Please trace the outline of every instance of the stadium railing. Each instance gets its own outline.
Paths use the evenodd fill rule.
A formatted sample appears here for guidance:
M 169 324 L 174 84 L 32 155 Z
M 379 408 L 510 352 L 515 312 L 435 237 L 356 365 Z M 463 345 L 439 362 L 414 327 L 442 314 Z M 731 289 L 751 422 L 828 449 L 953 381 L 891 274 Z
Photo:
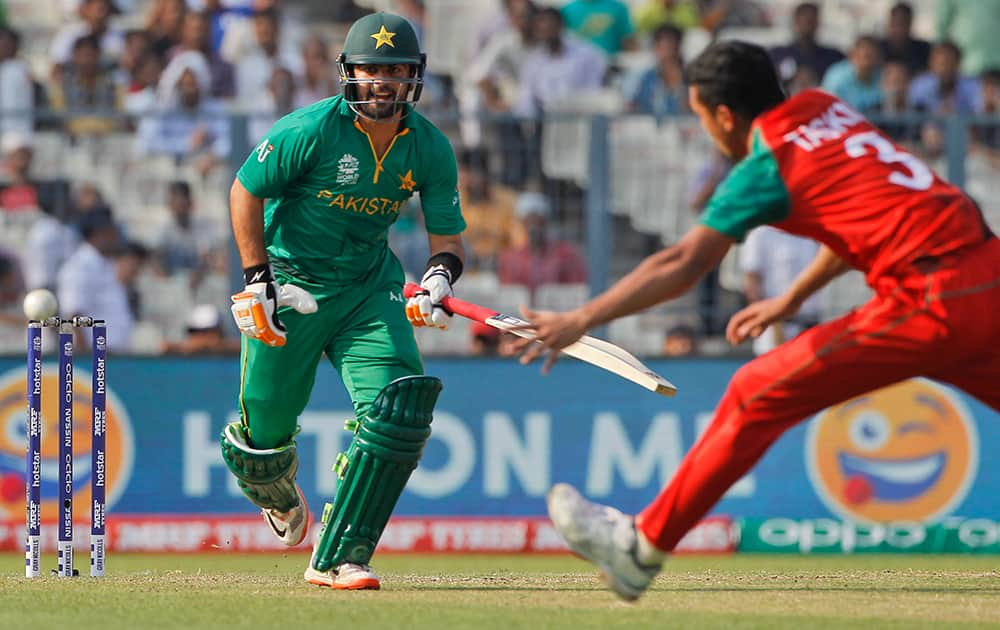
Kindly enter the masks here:
M 460 149 L 464 124 L 477 123 L 489 161 L 491 180 L 514 191 L 543 190 L 553 200 L 555 231 L 585 251 L 588 271 L 587 291 L 570 292 L 579 299 L 600 292 L 648 253 L 675 240 L 698 219 L 691 200 L 714 157 L 714 149 L 691 116 L 657 120 L 651 117 L 608 113 L 619 109 L 614 103 L 597 101 L 583 114 L 567 109 L 538 121 L 490 115 L 470 121 L 454 111 L 426 112 Z M 117 112 L 0 112 L 0 132 L 30 117 L 34 152 L 33 175 L 39 179 L 64 179 L 75 185 L 92 183 L 100 190 L 131 239 L 153 247 L 167 218 L 165 195 L 167 182 L 181 179 L 191 185 L 197 215 L 225 237 L 229 251 L 227 264 L 220 264 L 193 291 L 187 279 L 144 274 L 138 286 L 143 295 L 172 295 L 174 308 L 150 308 L 140 316 L 142 338 L 134 345 L 138 352 L 154 352 L 161 339 L 173 340 L 184 334 L 183 313 L 192 303 L 213 303 L 225 314 L 230 291 L 240 285 L 239 264 L 229 236 L 227 193 L 233 174 L 257 142 L 250 130 L 264 128 L 271 122 L 262 114 L 235 112 L 227 115 L 230 150 L 217 167 L 203 174 L 187 161 L 168 155 L 143 154 L 137 150 L 136 117 Z M 875 119 L 886 128 L 914 128 L 907 145 L 947 179 L 963 187 L 980 205 L 992 228 L 1000 230 L 1000 148 L 984 149 L 982 138 L 1000 139 L 1000 118 L 960 116 L 940 117 L 912 114 Z M 724 316 L 739 306 L 742 280 L 734 254 L 721 267 L 714 314 L 699 311 L 705 301 L 692 297 L 644 315 L 639 323 L 599 332 L 614 334 L 620 329 L 627 339 L 660 333 L 674 318 L 686 321 Z M 832 290 L 826 306 L 827 315 L 837 315 L 867 298 L 861 278 L 848 278 Z M 31 221 L 0 211 L 0 246 L 18 253 Z M 73 136 L 66 132 L 69 122 L 84 116 L 99 116 L 114 123 L 109 133 Z M 479 285 L 495 282 L 495 258 L 476 261 L 470 272 L 484 276 Z M 461 354 L 466 348 L 465 340 L 431 341 L 432 351 Z M 929 135 L 918 131 L 931 124 L 940 132 Z M 512 308 L 505 299 L 496 307 Z

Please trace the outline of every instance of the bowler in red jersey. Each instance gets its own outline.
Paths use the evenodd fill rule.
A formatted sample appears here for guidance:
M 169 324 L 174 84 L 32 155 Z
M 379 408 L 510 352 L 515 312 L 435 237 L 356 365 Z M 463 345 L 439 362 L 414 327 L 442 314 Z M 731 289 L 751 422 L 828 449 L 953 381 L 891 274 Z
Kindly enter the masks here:
M 558 350 L 576 341 L 586 331 L 684 294 L 754 227 L 766 224 L 821 243 L 817 256 L 783 295 L 753 304 L 731 317 L 726 337 L 735 345 L 794 315 L 804 300 L 849 268 L 862 271 L 876 295 L 866 304 L 835 320 L 817 326 L 738 369 L 720 400 L 709 428 L 687 454 L 672 479 L 651 504 L 634 517 L 587 500 L 568 484 L 556 484 L 548 494 L 549 516 L 572 550 L 598 565 L 617 594 L 628 601 L 638 598 L 654 579 L 665 556 L 786 430 L 828 406 L 911 377 L 924 376 L 957 386 L 1000 411 L 1000 296 L 1000 242 L 990 231 L 974 203 L 836 97 L 813 89 L 786 98 L 766 51 L 749 43 L 730 41 L 712 44 L 686 68 L 691 108 L 720 150 L 737 162 L 711 198 L 699 222 L 678 243 L 652 255 L 603 294 L 569 313 L 524 310 L 542 344 L 516 343 L 524 364 L 550 350 L 544 369 L 551 367 Z

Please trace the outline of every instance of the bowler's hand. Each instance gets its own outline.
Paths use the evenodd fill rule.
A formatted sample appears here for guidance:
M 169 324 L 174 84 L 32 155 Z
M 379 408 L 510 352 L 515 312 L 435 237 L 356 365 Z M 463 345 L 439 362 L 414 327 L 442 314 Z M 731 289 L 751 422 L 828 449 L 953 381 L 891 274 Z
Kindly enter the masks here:
M 790 301 L 784 296 L 778 296 L 753 303 L 733 315 L 729 320 L 726 331 L 726 338 L 733 345 L 737 345 L 750 338 L 755 338 L 759 336 L 773 323 L 785 320 L 795 315 L 799 308 L 799 304 Z
M 587 329 L 583 315 L 577 310 L 565 312 L 545 311 L 535 311 L 522 306 L 520 310 L 524 318 L 531 323 L 524 326 L 511 329 L 529 331 L 535 334 L 533 338 L 518 338 L 505 344 L 503 350 L 504 354 L 521 354 L 520 364 L 527 365 L 547 352 L 548 356 L 542 368 L 542 373 L 547 374 L 558 359 L 559 351 L 577 341 L 586 333 Z

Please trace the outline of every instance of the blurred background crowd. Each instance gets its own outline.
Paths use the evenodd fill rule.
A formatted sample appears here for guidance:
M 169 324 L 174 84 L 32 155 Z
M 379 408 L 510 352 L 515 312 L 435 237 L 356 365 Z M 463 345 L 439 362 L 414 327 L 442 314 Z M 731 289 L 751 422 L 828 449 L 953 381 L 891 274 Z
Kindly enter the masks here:
M 63 314 L 84 313 L 107 316 L 111 350 L 138 354 L 235 352 L 239 344 L 227 308 L 239 271 L 229 236 L 227 194 L 233 172 L 274 121 L 292 110 L 339 92 L 336 58 L 350 22 L 370 10 L 391 10 L 412 21 L 430 58 L 420 110 L 452 138 L 458 160 L 470 258 L 457 295 L 512 312 L 521 304 L 555 308 L 571 307 L 628 271 L 639 259 L 679 237 L 691 224 L 730 166 L 711 146 L 689 113 L 682 64 L 715 38 L 740 38 L 767 45 L 789 93 L 816 86 L 835 93 L 976 199 L 995 229 L 1000 221 L 1000 0 L 830 0 L 814 3 L 773 0 L 0 0 L 0 353 L 23 353 L 24 323 L 19 304 L 25 291 L 45 286 L 57 294 Z M 762 227 L 683 300 L 616 323 L 603 333 L 640 355 L 689 355 L 752 351 L 727 348 L 720 338 L 728 315 L 744 304 L 779 292 L 815 252 L 815 245 Z M 757 353 L 867 298 L 859 273 L 836 282 L 787 323 L 753 345 Z M 497 350 L 493 330 L 457 321 L 455 331 L 419 333 L 418 340 L 428 354 L 491 354 Z M 418 278 L 429 252 L 417 201 L 404 211 L 390 239 L 408 274 Z

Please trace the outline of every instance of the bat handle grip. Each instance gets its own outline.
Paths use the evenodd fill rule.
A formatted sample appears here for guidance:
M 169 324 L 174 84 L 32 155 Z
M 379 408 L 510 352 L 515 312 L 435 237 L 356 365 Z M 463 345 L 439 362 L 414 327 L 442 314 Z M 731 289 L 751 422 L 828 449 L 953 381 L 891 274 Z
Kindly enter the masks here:
M 423 289 L 416 283 L 409 282 L 404 285 L 403 292 L 404 298 L 408 299 L 413 297 Z M 441 306 L 451 315 L 455 314 L 455 311 L 451 304 L 456 300 L 452 297 L 444 297 L 441 302 Z
M 466 302 L 454 297 L 445 297 L 442 301 L 441 305 L 452 314 L 461 316 L 474 321 L 485 323 L 486 320 L 498 315 L 497 311 L 484 307 Z M 422 290 L 418 284 L 412 283 L 408 283 L 404 286 L 403 293 L 407 299 L 412 297 Z
M 411 282 L 406 282 L 403 289 L 403 294 L 406 299 L 412 298 L 421 290 L 419 285 L 415 283 Z

